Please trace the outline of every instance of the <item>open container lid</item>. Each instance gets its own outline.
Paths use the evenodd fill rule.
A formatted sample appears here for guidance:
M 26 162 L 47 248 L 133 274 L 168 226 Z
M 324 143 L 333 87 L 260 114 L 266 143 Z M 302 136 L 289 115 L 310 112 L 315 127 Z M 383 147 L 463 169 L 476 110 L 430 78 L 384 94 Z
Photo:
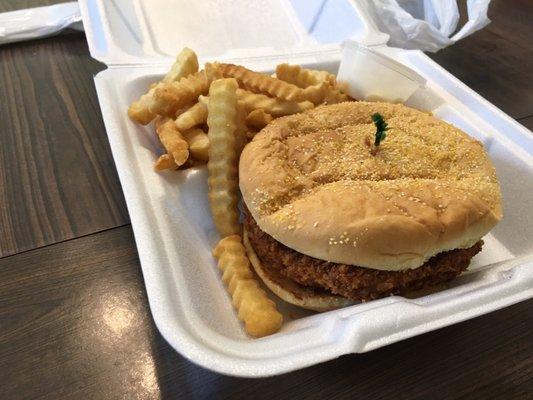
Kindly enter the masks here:
M 379 31 L 369 16 L 364 3 L 356 0 L 282 0 L 260 1 L 237 0 L 221 1 L 159 0 L 144 1 L 140 0 L 79 0 L 91 56 L 109 66 L 169 64 L 174 60 L 176 54 L 185 46 L 194 49 L 202 60 L 210 59 L 227 60 L 282 59 L 337 60 L 340 56 L 340 43 L 349 38 L 370 46 L 386 44 L 389 36 Z

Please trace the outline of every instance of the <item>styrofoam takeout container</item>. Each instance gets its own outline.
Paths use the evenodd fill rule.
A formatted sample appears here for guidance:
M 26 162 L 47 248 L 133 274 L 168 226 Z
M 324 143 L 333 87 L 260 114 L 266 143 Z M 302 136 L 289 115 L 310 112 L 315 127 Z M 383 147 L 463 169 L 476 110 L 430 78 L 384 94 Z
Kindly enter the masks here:
M 274 0 L 267 2 L 249 2 L 245 0 L 226 2 L 175 0 L 112 0 L 79 0 L 92 57 L 107 64 L 108 68 L 94 77 L 105 124 L 133 226 L 151 311 L 159 331 L 177 351 L 199 365 L 225 374 L 258 377 L 283 373 L 351 353 L 365 352 L 410 337 L 471 318 L 533 297 L 533 225 L 531 219 L 533 207 L 533 137 L 530 132 L 453 77 L 420 52 L 399 50 L 383 46 L 388 38 L 367 22 L 361 2 L 342 1 Z M 209 213 L 205 167 L 170 173 L 155 173 L 151 166 L 161 150 L 151 129 L 135 125 L 126 115 L 127 106 L 146 90 L 151 82 L 159 79 L 170 65 L 179 49 L 186 45 L 197 51 L 201 60 L 227 60 L 269 73 L 277 63 L 286 61 L 335 72 L 338 68 L 341 52 L 339 44 L 349 37 L 363 43 L 381 46 L 374 49 L 415 70 L 427 80 L 427 86 L 443 100 L 433 111 L 437 116 L 459 127 L 484 143 L 500 178 L 504 202 L 504 220 L 486 237 L 483 251 L 473 259 L 470 271 L 452 283 L 447 290 L 413 299 L 395 296 L 320 314 L 309 313 L 279 302 L 286 321 L 280 333 L 260 339 L 251 339 L 245 335 L 221 281 L 211 251 L 218 238 Z

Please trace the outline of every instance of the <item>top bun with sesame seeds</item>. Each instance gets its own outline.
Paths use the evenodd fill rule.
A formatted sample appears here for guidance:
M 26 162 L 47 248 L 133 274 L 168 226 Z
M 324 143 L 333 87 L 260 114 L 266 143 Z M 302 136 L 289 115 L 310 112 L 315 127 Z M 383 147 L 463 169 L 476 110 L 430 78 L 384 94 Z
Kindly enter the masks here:
M 502 217 L 501 193 L 495 171 L 482 144 L 457 128 L 426 113 L 398 104 L 361 102 L 347 102 L 315 108 L 304 113 L 277 119 L 262 130 L 243 150 L 239 164 L 240 186 L 245 204 L 260 229 L 284 245 L 305 255 L 327 261 L 387 271 L 400 271 L 419 267 L 436 254 L 454 249 L 470 248 L 495 226 Z M 390 129 L 376 151 L 372 151 L 376 129 L 371 117 L 375 113 L 382 114 Z

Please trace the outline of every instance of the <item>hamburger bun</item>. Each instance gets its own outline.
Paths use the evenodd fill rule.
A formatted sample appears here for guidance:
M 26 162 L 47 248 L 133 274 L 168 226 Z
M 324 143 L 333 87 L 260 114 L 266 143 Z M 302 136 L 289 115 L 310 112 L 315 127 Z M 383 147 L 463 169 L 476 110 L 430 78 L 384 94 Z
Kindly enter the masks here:
M 387 271 L 399 271 L 419 267 L 434 255 L 448 250 L 470 248 L 502 218 L 500 191 L 495 171 L 481 143 L 453 126 L 430 115 L 399 104 L 359 102 L 348 102 L 318 108 L 276 120 L 263 129 L 243 150 L 239 164 L 240 187 L 244 202 L 261 230 L 286 246 L 308 256 L 327 261 Z M 391 128 L 375 155 L 371 151 L 376 129 L 370 118 L 375 113 L 380 113 Z

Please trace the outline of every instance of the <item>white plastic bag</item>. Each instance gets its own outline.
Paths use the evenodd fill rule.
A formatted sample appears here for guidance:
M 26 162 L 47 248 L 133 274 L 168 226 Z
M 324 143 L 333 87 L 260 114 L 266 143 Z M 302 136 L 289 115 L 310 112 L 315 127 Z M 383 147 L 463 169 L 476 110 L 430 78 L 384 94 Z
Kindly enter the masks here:
M 33 39 L 41 37 L 51 36 L 67 28 L 79 30 L 83 30 L 83 26 L 81 20 L 81 14 L 77 2 L 70 2 L 49 6 L 13 11 L 0 14 L 0 45 L 7 43 Z
M 454 35 L 450 37 L 457 27 L 459 19 L 459 12 L 456 0 L 355 0 L 366 7 L 369 15 L 381 31 L 390 35 L 388 45 L 408 49 L 419 49 L 425 51 L 435 52 L 456 42 L 483 28 L 490 23 L 487 12 L 491 0 L 467 0 L 468 22 Z

